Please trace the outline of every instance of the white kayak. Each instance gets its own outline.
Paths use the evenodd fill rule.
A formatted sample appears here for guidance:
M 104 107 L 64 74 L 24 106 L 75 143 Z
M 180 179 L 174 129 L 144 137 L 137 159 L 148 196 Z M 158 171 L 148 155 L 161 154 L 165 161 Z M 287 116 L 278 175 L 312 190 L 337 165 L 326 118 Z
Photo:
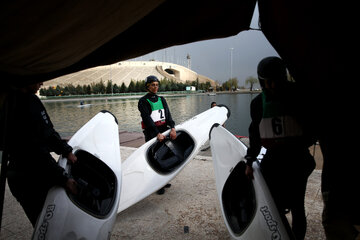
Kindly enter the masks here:
M 77 181 L 79 192 L 75 195 L 68 193 L 62 187 L 54 187 L 49 190 L 44 206 L 34 230 L 33 239 L 110 239 L 110 235 L 115 222 L 121 191 L 121 164 L 118 126 L 116 118 L 109 112 L 105 111 L 101 111 L 74 134 L 68 143 L 73 147 L 73 151 L 79 160 L 73 165 L 69 165 L 66 158 L 59 157 L 59 165 L 65 168 L 66 172 L 70 175 Z
M 210 132 L 210 143 L 215 172 L 217 191 L 224 220 L 230 235 L 235 239 L 290 239 L 289 235 L 285 227 L 272 197 L 260 171 L 258 162 L 253 162 L 254 176 L 254 180 L 250 180 L 246 177 L 245 172 L 246 165 L 243 160 L 248 148 L 231 133 L 222 126 L 215 124 Z
M 199 151 L 202 145 L 208 140 L 211 127 L 214 123 L 223 124 L 231 114 L 226 106 L 218 105 L 198 115 L 175 127 L 177 133 L 177 137 L 174 141 L 168 139 L 160 143 L 154 138 L 143 145 L 134 152 L 123 162 L 122 169 L 123 174 L 122 181 L 122 189 L 120 203 L 118 212 L 122 211 L 145 198 L 163 187 L 179 173 L 185 166 Z M 168 135 L 170 130 L 163 134 Z
M 84 108 L 89 107 L 93 104 L 81 104 L 76 106 L 79 108 Z

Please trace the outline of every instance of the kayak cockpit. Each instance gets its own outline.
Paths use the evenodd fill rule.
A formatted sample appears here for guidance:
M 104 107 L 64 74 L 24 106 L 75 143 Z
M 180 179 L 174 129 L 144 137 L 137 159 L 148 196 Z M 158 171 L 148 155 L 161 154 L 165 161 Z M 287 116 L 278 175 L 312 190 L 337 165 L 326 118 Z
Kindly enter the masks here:
M 232 231 L 236 234 L 242 234 L 250 224 L 255 214 L 256 207 L 255 192 L 253 184 L 251 180 L 246 177 L 245 172 L 246 167 L 245 162 L 241 161 L 237 165 L 232 171 L 227 180 L 224 186 L 222 193 L 223 209 L 229 225 Z
M 156 171 L 162 174 L 167 174 L 172 172 L 184 163 L 189 156 L 192 152 L 195 146 L 194 140 L 192 138 L 187 132 L 183 131 L 177 131 L 177 138 L 174 140 L 167 139 L 161 142 L 157 141 L 152 145 L 149 148 L 147 152 L 147 159 L 151 167 Z
M 77 162 L 71 166 L 70 174 L 76 181 L 78 185 L 78 195 L 69 194 L 70 199 L 80 208 L 86 212 L 98 218 L 105 218 L 111 210 L 115 202 L 117 185 L 116 177 L 113 171 L 102 161 L 88 152 L 83 150 L 78 150 L 75 154 L 77 157 Z

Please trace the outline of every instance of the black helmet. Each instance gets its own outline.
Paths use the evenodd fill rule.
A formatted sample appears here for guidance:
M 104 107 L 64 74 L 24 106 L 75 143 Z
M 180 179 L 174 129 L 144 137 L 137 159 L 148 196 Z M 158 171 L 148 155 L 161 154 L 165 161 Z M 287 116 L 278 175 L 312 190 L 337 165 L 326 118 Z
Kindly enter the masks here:
M 145 83 L 145 87 L 148 88 L 149 84 L 156 81 L 159 83 L 160 83 L 160 82 L 156 76 L 152 75 L 151 75 L 147 77 L 146 76 Z
M 286 81 L 287 79 L 287 74 L 286 67 L 283 61 L 283 60 L 278 57 L 273 56 L 271 57 L 267 57 L 261 60 L 258 65 L 257 70 L 258 77 L 261 85 L 263 88 L 264 84 L 264 80 L 266 79 L 271 81 L 278 82 Z

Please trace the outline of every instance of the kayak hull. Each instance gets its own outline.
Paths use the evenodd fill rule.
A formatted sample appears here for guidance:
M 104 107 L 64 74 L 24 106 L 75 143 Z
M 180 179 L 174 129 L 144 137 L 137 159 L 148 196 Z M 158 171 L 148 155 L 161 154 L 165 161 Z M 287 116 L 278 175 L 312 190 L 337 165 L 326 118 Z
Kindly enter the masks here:
M 179 173 L 186 165 L 190 160 L 194 158 L 199 151 L 201 147 L 208 139 L 208 134 L 211 127 L 214 123 L 222 124 L 226 121 L 230 114 L 228 108 L 221 105 L 210 109 L 198 115 L 175 127 L 177 134 L 177 138 L 173 141 L 168 139 L 163 143 L 159 143 L 155 137 L 147 142 L 139 148 L 123 162 L 122 168 L 123 172 L 122 183 L 122 192 L 118 212 L 120 212 L 140 201 L 163 187 Z M 163 133 L 165 136 L 169 135 L 169 130 Z M 165 164 L 170 161 L 170 168 Z M 167 160 L 162 162 L 161 157 Z
M 121 191 L 121 163 L 117 119 L 109 112 L 103 111 L 99 113 L 88 122 L 70 139 L 69 144 L 73 147 L 73 151 L 78 159 L 76 163 L 72 165 L 68 164 L 66 159 L 60 156 L 59 163 L 66 171 L 70 175 L 77 181 L 79 192 L 75 195 L 66 192 L 64 188 L 60 187 L 54 187 L 49 190 L 44 206 L 34 230 L 33 239 L 109 239 L 116 217 Z
M 283 222 L 264 179 L 263 178 L 259 166 L 259 162 L 253 162 L 254 176 L 254 180 L 248 179 L 245 174 L 246 163 L 243 160 L 246 153 L 247 147 L 232 134 L 223 127 L 215 124 L 210 133 L 210 142 L 216 178 L 216 185 L 219 201 L 220 199 L 222 213 L 226 226 L 233 239 L 290 239 L 289 234 Z

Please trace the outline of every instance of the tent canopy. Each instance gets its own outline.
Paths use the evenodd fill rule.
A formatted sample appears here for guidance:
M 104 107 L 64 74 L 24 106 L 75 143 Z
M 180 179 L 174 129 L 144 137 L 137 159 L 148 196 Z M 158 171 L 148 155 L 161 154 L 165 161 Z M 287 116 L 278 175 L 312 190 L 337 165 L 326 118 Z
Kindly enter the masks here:
M 156 50 L 176 45 L 204 40 L 231 36 L 249 28 L 255 5 L 257 0 L 215 0 L 211 1 L 201 0 L 158 0 L 88 1 L 82 0 L 73 2 L 56 0 L 44 2 L 16 0 L 3 2 L 0 12 L 0 27 L 1 31 L 0 46 L 0 74 L 3 76 L 0 85 L 45 81 L 63 75 L 95 66 L 105 65 L 143 55 Z M 349 42 L 354 31 L 346 31 L 346 26 L 355 25 L 348 17 L 346 4 L 340 5 L 333 3 L 314 3 L 309 0 L 297 0 L 289 2 L 285 0 L 275 0 L 271 1 L 259 0 L 259 8 L 262 31 L 279 54 L 287 63 L 292 75 L 301 83 L 311 83 L 311 88 L 317 91 L 325 86 L 329 86 L 329 81 L 335 76 L 342 75 L 349 61 L 346 57 L 352 46 Z
M 65 1 L 58 0 L 43 2 L 31 2 L 23 0 L 5 1 L 0 10 L 0 27 L 1 31 L 0 46 L 0 87 L 12 84 L 21 85 L 25 83 L 45 81 L 66 74 L 92 67 L 109 64 L 143 55 L 156 50 L 176 45 L 209 39 L 228 37 L 248 29 L 257 0 L 196 0 L 151 0 L 93 1 Z M 319 122 L 333 119 L 333 106 L 327 103 L 337 91 L 337 104 L 346 104 L 346 97 L 340 97 L 339 86 L 340 79 L 350 80 L 350 65 L 354 58 L 356 26 L 348 10 L 349 6 L 345 3 L 329 2 L 315 2 L 308 0 L 296 0 L 292 1 L 280 0 L 258 0 L 261 28 L 266 37 L 286 63 L 291 74 L 295 78 L 304 94 L 304 104 L 313 111 L 308 114 Z M 350 113 L 342 108 L 338 116 Z
M 0 10 L 0 27 L 1 31 L 0 46 L 0 84 L 2 90 L 8 85 L 22 85 L 27 83 L 44 81 L 73 72 L 101 65 L 105 65 L 132 58 L 163 48 L 203 40 L 232 36 L 249 29 L 256 2 L 256 0 L 196 0 L 148 0 L 96 1 L 66 1 L 56 0 L 44 2 L 17 0 L 4 2 Z M 314 120 L 327 121 L 333 113 L 328 101 L 336 90 L 339 95 L 339 79 L 347 79 L 354 49 L 355 22 L 350 19 L 347 5 L 328 2 L 315 3 L 310 0 L 296 0 L 292 1 L 280 0 L 259 0 L 258 4 L 260 16 L 261 30 L 275 49 L 288 65 L 291 75 L 295 78 L 304 94 L 304 105 L 314 111 L 309 114 Z M 336 101 L 340 104 L 346 98 L 339 97 Z
M 96 66 L 108 64 L 140 56 L 153 51 L 171 46 L 209 39 L 231 36 L 248 29 L 253 13 L 256 2 L 254 0 L 194 1 L 186 0 L 182 1 L 146 0 L 116 1 L 85 1 L 67 2 L 57 0 L 44 3 L 40 2 L 15 1 L 3 4 L 1 11 L 0 29 L 4 29 L 0 41 L 0 70 L 2 75 L 9 76 L 2 81 L 14 81 L 18 82 L 31 81 L 43 81 L 72 72 Z

